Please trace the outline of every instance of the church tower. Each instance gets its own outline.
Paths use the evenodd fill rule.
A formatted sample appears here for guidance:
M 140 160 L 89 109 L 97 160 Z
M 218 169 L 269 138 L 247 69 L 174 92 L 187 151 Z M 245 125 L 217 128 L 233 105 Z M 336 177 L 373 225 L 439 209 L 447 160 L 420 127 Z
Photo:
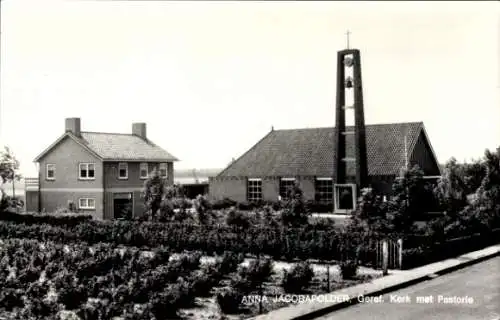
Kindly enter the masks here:
M 357 196 L 362 188 L 368 187 L 367 152 L 364 113 L 360 52 L 358 49 L 349 49 L 349 32 L 347 32 L 347 49 L 338 52 L 337 57 L 336 111 L 336 127 L 334 141 L 334 175 L 333 179 L 334 185 L 334 212 L 341 213 L 349 213 L 356 209 Z M 354 126 L 349 128 L 346 127 L 346 112 L 354 112 Z M 349 180 L 347 166 L 354 166 L 355 176 L 354 182 L 350 178 Z M 354 155 L 348 155 L 346 151 L 346 141 L 353 145 Z M 346 98 L 349 94 L 353 99 L 352 104 L 346 104 Z

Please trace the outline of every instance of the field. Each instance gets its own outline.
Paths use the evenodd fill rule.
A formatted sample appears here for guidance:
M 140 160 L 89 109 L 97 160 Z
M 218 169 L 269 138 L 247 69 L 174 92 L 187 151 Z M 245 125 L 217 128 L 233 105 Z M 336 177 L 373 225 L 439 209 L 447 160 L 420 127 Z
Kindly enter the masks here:
M 313 229 L 307 232 L 281 231 L 281 239 L 289 244 L 254 236 L 260 232 L 258 227 L 245 229 L 247 236 L 240 236 L 228 226 L 208 226 L 202 230 L 192 225 L 154 223 L 150 222 L 109 222 L 87 221 L 84 217 L 11 215 L 4 215 L 0 224 L 0 288 L 0 317 L 7 319 L 185 319 L 242 319 L 285 306 L 287 302 L 264 298 L 262 303 L 244 303 L 243 297 L 273 297 L 282 293 L 309 294 L 323 293 L 367 281 L 381 275 L 381 271 L 364 267 L 349 275 L 343 275 L 338 265 L 307 262 L 297 256 L 313 254 L 304 251 L 310 243 L 310 236 L 320 236 L 320 231 Z M 260 254 L 260 250 L 290 253 L 288 263 L 277 256 Z
M 4 309 L 4 317 L 13 319 L 50 318 L 62 314 L 73 319 L 96 319 L 99 315 L 105 318 L 119 317 L 123 319 L 153 319 L 173 319 L 179 316 L 185 319 L 220 319 L 221 314 L 216 295 L 235 283 L 249 287 L 245 293 L 257 294 L 260 288 L 265 296 L 284 293 L 281 285 L 285 270 L 291 271 L 292 263 L 274 262 L 268 278 L 261 284 L 242 281 L 241 276 L 246 269 L 249 275 L 266 264 L 258 265 L 254 259 L 237 260 L 236 256 L 227 253 L 222 257 L 202 257 L 200 253 L 171 254 L 163 248 L 147 251 L 132 247 L 117 247 L 103 244 L 90 246 L 83 244 L 69 245 L 25 239 L 1 239 L 0 244 L 0 284 L 3 289 L 0 295 L 0 304 Z M 363 269 L 359 276 L 351 280 L 342 280 L 336 268 L 330 268 L 330 288 L 333 289 L 365 281 L 380 274 L 372 270 Z M 317 265 L 312 267 L 314 272 L 313 280 L 302 292 L 315 293 L 325 292 L 326 267 Z M 237 320 L 260 313 L 258 304 L 242 305 L 238 313 L 229 317 Z M 263 305 L 262 312 L 286 305 L 286 303 L 274 304 L 270 301 Z

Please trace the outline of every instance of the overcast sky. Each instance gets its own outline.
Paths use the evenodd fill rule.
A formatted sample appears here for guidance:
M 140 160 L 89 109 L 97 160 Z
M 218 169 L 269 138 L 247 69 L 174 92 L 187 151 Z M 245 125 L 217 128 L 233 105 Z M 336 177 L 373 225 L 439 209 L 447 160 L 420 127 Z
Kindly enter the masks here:
M 443 162 L 453 156 L 461 160 L 480 157 L 485 149 L 500 146 L 500 49 L 500 14 L 498 2 L 460 2 L 453 3 L 397 2 L 274 2 L 238 2 L 52 1 L 5 0 L 1 4 L 1 93 L 0 144 L 10 146 L 21 161 L 22 172 L 29 177 L 36 174 L 33 159 L 64 132 L 64 117 L 81 117 L 83 131 L 131 132 L 131 122 L 147 122 L 149 138 L 180 159 L 178 167 L 223 167 L 247 150 L 273 128 L 277 129 L 334 126 L 336 52 L 345 48 L 345 30 L 351 30 L 351 46 L 361 50 L 366 124 L 423 120 L 438 159 Z

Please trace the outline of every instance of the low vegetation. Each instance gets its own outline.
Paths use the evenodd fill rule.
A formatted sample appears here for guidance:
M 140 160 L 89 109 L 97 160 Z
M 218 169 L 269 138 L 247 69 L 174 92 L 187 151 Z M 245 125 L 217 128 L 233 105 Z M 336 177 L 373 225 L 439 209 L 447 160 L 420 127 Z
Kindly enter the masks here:
M 258 306 L 242 304 L 243 296 L 254 295 L 261 297 L 281 293 L 324 293 L 324 276 L 320 277 L 308 260 L 337 261 L 339 279 L 332 279 L 327 267 L 327 290 L 367 280 L 358 274 L 361 266 L 373 266 L 377 256 L 377 244 L 380 239 L 404 239 L 403 262 L 408 268 L 483 247 L 498 240 L 500 230 L 500 153 L 487 152 L 482 160 L 466 165 L 459 164 L 453 159 L 446 165 L 443 176 L 436 186 L 427 183 L 418 167 L 407 170 L 394 185 L 394 197 L 386 201 L 370 190 L 364 190 L 357 210 L 346 226 L 340 228 L 328 220 L 318 223 L 311 223 L 312 204 L 305 201 L 298 185 L 291 189 L 286 201 L 274 203 L 239 204 L 227 199 L 213 203 L 201 196 L 192 201 L 186 200 L 180 187 L 166 187 L 162 179 L 154 173 L 144 186 L 146 215 L 127 221 L 97 221 L 88 216 L 28 214 L 17 214 L 15 201 L 3 195 L 0 206 L 0 314 L 11 319 L 58 319 L 70 313 L 74 319 L 169 319 L 180 317 L 182 310 L 199 306 L 211 299 L 224 314 L 254 315 L 280 306 L 260 302 Z M 1 179 L 14 179 L 15 161 L 10 165 L 0 164 Z M 276 268 L 280 260 L 293 262 L 292 267 L 284 272 Z M 429 220 L 425 213 L 434 209 L 444 213 Z M 215 257 L 211 262 L 204 261 L 204 256 Z

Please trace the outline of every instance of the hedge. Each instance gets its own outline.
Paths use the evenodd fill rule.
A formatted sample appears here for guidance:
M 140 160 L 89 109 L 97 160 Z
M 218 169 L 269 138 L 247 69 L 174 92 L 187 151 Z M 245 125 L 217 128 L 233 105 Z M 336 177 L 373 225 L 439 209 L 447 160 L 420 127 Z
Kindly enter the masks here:
M 292 260 L 316 259 L 333 261 L 343 259 L 343 253 L 342 248 L 346 248 L 351 243 L 366 243 L 372 238 L 369 234 L 358 234 L 341 232 L 332 228 L 328 230 L 317 228 L 312 225 L 302 228 L 264 228 L 260 226 L 251 226 L 247 228 L 229 227 L 225 225 L 211 225 L 207 226 L 191 224 L 173 223 L 162 223 L 127 221 L 98 221 L 92 220 L 74 224 L 52 224 L 44 223 L 34 224 L 5 221 L 0 221 L 0 237 L 11 238 L 29 238 L 44 241 L 68 242 L 107 243 L 152 248 L 162 245 L 178 252 L 186 250 L 198 250 L 210 255 L 230 251 L 253 255 L 263 254 L 271 256 L 275 259 Z M 366 264 L 371 264 L 374 259 L 371 248 L 361 250 Z M 374 247 L 374 241 L 369 241 L 369 246 Z
M 418 237 L 421 244 L 411 248 L 403 248 L 403 269 L 409 269 L 421 266 L 427 264 L 455 257 L 470 252 L 482 249 L 490 245 L 496 244 L 500 242 L 500 228 L 496 228 L 487 233 L 475 234 L 457 238 L 449 239 L 443 241 L 431 243 L 433 237 L 428 237 L 424 240 L 422 236 Z M 413 244 L 415 245 L 417 241 L 413 240 Z M 403 242 L 403 246 L 405 246 L 405 242 Z

